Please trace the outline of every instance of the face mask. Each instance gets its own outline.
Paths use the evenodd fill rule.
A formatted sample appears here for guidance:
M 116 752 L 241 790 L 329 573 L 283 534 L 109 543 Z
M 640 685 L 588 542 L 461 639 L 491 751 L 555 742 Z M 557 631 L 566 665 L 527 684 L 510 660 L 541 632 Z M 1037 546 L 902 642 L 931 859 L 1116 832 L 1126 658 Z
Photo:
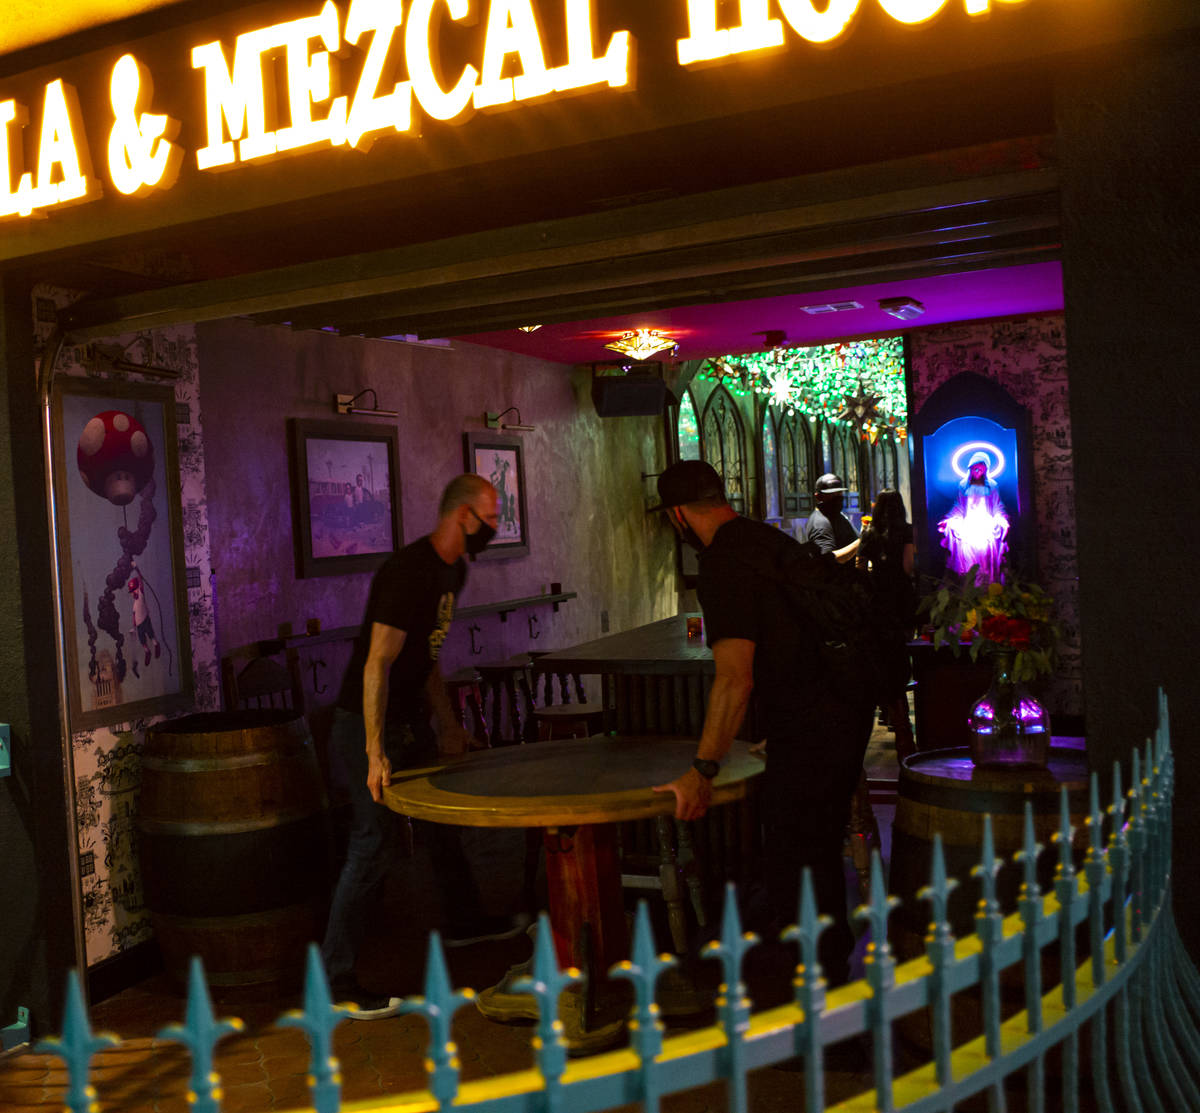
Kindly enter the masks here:
M 474 533 L 466 534 L 464 529 L 466 552 L 471 555 L 477 555 L 485 549 L 496 534 L 496 529 L 482 519 L 472 508 L 467 507 L 479 523 L 479 527 Z
M 832 516 L 841 512 L 844 504 L 844 497 L 839 493 L 838 495 L 829 496 L 819 504 L 820 509 L 828 516 Z
M 704 545 L 700 538 L 682 516 L 681 512 L 678 517 L 673 518 L 682 541 L 698 552 L 704 548 Z

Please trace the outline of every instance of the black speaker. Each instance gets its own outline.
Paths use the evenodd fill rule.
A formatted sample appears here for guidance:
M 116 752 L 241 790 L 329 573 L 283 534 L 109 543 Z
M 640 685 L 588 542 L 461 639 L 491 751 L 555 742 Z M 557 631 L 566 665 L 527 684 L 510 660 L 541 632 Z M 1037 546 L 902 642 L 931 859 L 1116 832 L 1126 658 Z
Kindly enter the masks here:
M 602 375 L 594 377 L 592 383 L 592 397 L 597 414 L 601 417 L 614 417 L 656 415 L 664 412 L 667 392 L 665 381 L 656 375 L 641 373 L 634 373 L 625 375 Z

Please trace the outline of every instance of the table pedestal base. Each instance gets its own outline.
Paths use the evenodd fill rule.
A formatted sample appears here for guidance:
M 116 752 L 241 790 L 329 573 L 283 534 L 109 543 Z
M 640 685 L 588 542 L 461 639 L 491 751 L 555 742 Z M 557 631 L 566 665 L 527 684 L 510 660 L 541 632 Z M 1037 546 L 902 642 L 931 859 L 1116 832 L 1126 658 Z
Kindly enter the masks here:
M 550 919 L 559 968 L 576 967 L 585 975 L 585 982 L 562 993 L 558 1010 L 570 1054 L 588 1054 L 608 1048 L 624 1034 L 628 994 L 607 979 L 609 967 L 628 957 L 629 947 L 614 826 L 606 825 L 548 828 L 544 836 Z M 479 993 L 476 1006 L 488 1018 L 503 1022 L 537 1019 L 539 1009 L 532 995 L 512 993 L 511 985 L 520 977 L 532 974 L 532 960 L 512 967 L 498 984 Z

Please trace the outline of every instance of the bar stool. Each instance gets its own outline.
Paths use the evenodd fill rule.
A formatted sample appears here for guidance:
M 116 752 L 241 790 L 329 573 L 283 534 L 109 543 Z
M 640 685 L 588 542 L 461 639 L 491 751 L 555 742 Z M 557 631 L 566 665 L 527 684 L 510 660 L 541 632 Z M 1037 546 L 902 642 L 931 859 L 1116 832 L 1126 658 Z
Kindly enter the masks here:
M 491 697 L 491 745 L 515 744 L 535 740 L 537 728 L 533 718 L 534 704 L 530 674 L 532 659 L 528 654 L 517 654 L 504 661 L 479 666 L 478 670 L 482 678 L 486 698 Z M 509 731 L 507 735 L 503 732 L 506 714 Z
M 534 708 L 533 714 L 536 721 L 539 741 L 568 737 L 587 737 L 603 731 L 604 710 L 602 703 L 589 702 L 580 674 L 563 672 L 557 673 L 546 672 L 539 675 L 535 673 L 532 688 Z M 554 682 L 557 677 L 561 702 L 554 703 Z M 532 651 L 528 656 L 534 661 L 546 653 Z M 542 683 L 542 699 L 538 698 L 539 679 Z M 572 703 L 572 693 L 578 702 Z
M 472 667 L 465 667 L 458 670 L 445 679 L 445 686 L 452 705 L 456 705 L 460 721 L 464 729 L 471 733 L 479 744 L 478 748 L 488 748 L 491 743 L 484 707 L 484 698 L 482 692 L 483 679 L 479 671 Z M 474 721 L 474 728 L 468 723 L 471 716 Z

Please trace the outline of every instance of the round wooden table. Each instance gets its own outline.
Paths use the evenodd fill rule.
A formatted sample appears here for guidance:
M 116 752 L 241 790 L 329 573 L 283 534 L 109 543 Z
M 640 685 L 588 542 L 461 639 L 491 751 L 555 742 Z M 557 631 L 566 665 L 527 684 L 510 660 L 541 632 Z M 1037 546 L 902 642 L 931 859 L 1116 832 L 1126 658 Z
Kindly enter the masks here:
M 611 965 L 630 956 L 616 840 L 616 822 L 674 814 L 674 794 L 653 792 L 651 786 L 669 782 L 688 770 L 697 742 L 649 736 L 598 736 L 590 738 L 529 744 L 477 752 L 428 771 L 398 771 L 382 794 L 389 809 L 420 819 L 459 826 L 543 828 L 550 918 L 560 965 L 581 968 L 595 987 Z M 714 783 L 713 807 L 745 798 L 748 781 L 764 769 L 764 760 L 748 753 L 747 743 L 735 742 Z

